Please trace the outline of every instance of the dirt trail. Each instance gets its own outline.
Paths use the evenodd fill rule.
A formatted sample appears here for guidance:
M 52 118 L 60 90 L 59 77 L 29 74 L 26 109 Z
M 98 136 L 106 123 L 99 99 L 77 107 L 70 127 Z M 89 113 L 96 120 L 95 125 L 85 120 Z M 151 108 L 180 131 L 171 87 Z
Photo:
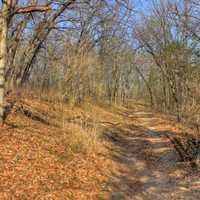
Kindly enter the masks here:
M 172 131 L 172 127 L 165 121 L 151 112 L 144 112 L 141 110 L 136 110 L 131 114 L 127 113 L 124 117 L 129 120 L 131 119 L 133 122 L 126 122 L 123 124 L 118 126 L 114 126 L 108 129 L 106 133 L 109 137 L 111 144 L 107 147 L 111 153 L 111 159 L 113 160 L 115 167 L 110 178 L 109 186 L 110 190 L 109 199 L 112 200 L 165 200 L 169 199 L 174 200 L 200 200 L 200 177 L 198 172 L 193 173 L 191 168 L 186 164 L 178 162 L 179 158 L 170 142 L 165 136 L 166 132 L 169 134 L 177 134 Z

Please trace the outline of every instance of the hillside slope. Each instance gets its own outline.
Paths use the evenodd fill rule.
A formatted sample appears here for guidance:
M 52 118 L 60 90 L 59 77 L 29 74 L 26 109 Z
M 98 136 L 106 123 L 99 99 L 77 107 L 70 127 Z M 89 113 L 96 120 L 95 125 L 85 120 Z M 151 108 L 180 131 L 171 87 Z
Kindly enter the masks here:
M 112 106 L 100 106 L 89 103 L 85 103 L 82 107 L 72 108 L 66 105 L 60 105 L 52 103 L 32 97 L 28 97 L 15 101 L 12 98 L 8 100 L 12 106 L 5 124 L 0 129 L 0 199 L 35 199 L 82 200 L 87 199 L 96 200 L 152 200 L 163 200 L 174 199 L 195 200 L 199 199 L 200 191 L 199 172 L 193 170 L 189 164 L 184 162 L 179 162 L 180 158 L 166 134 L 176 136 L 184 137 L 183 132 L 193 133 L 190 130 L 175 122 L 173 118 L 157 113 L 151 111 L 142 105 L 138 104 L 128 108 Z
M 9 99 L 10 105 L 13 104 L 5 124 L 0 130 L 0 199 L 71 199 L 94 199 L 104 194 L 104 185 L 106 178 L 105 174 L 109 165 L 109 161 L 103 156 L 105 149 L 100 141 L 97 137 L 98 132 L 96 127 L 89 127 L 83 123 L 84 119 L 82 119 L 84 111 L 81 108 L 73 109 L 66 107 L 62 113 L 60 107 L 33 97 L 23 98 L 13 103 L 14 98 Z

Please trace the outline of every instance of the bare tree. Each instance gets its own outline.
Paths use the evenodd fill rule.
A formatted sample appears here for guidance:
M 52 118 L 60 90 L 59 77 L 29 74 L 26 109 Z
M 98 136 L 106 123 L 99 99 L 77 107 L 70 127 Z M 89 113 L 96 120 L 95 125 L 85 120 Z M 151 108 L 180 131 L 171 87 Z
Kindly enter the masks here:
M 1 87 L 0 92 L 0 103 L 1 107 L 0 112 L 0 120 L 2 124 L 4 117 L 4 101 L 5 81 L 5 70 L 7 69 L 9 73 L 6 74 L 10 79 L 12 74 L 12 81 L 14 75 L 16 79 L 20 79 L 20 83 L 23 83 L 24 79 L 26 79 L 27 74 L 29 70 L 33 60 L 38 50 L 42 43 L 46 38 L 52 28 L 54 22 L 57 18 L 59 16 L 63 13 L 66 8 L 75 2 L 75 0 L 70 0 L 63 3 L 61 7 L 47 20 L 46 19 L 40 22 L 33 37 L 29 42 L 28 46 L 24 52 L 24 54 L 29 56 L 22 57 L 20 65 L 22 65 L 18 69 L 16 74 L 16 67 L 12 66 L 7 67 L 8 59 L 8 54 L 7 50 L 8 46 L 8 28 L 9 24 L 14 16 L 18 14 L 24 14 L 36 12 L 45 12 L 50 10 L 49 5 L 39 5 L 35 4 L 24 7 L 18 7 L 18 1 L 7 0 L 2 2 L 1 16 L 0 20 L 2 25 L 1 32 L 1 43 L 0 41 L 1 46 L 0 69 L 1 73 L 0 74 Z M 10 51 L 14 54 L 10 60 L 15 59 L 17 48 L 20 36 L 25 28 L 26 25 L 30 17 L 25 16 L 26 21 L 20 23 L 17 31 L 15 43 L 13 46 L 14 50 Z M 14 62 L 10 61 L 9 64 Z

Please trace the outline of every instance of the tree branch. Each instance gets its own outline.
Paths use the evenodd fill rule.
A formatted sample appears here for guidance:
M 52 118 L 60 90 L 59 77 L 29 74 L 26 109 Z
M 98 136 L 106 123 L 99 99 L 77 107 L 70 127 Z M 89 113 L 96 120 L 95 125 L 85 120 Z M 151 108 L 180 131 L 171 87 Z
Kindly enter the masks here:
M 36 6 L 32 6 L 17 8 L 14 13 L 15 14 L 23 14 L 35 12 L 44 12 L 51 11 L 51 8 L 50 7 L 45 5 L 43 6 L 44 5 L 39 6 L 35 5 Z

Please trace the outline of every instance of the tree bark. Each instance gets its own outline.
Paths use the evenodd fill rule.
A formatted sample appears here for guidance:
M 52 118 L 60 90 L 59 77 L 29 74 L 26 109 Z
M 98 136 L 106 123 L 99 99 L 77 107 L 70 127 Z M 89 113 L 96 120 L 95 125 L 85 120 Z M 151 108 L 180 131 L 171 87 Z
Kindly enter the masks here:
M 4 2 L 2 6 L 2 11 L 0 15 L 0 23 L 1 27 L 0 34 L 0 124 L 2 124 L 4 120 L 4 106 L 5 102 L 4 101 L 5 81 L 4 73 L 7 61 L 7 44 L 8 26 L 8 19 L 9 11 L 8 7 L 7 2 Z
M 154 106 L 153 93 L 151 88 L 149 84 L 145 78 L 143 74 L 137 66 L 135 66 L 135 68 L 137 72 L 141 77 L 144 82 L 147 89 L 149 93 L 150 99 L 150 103 L 152 107 Z

